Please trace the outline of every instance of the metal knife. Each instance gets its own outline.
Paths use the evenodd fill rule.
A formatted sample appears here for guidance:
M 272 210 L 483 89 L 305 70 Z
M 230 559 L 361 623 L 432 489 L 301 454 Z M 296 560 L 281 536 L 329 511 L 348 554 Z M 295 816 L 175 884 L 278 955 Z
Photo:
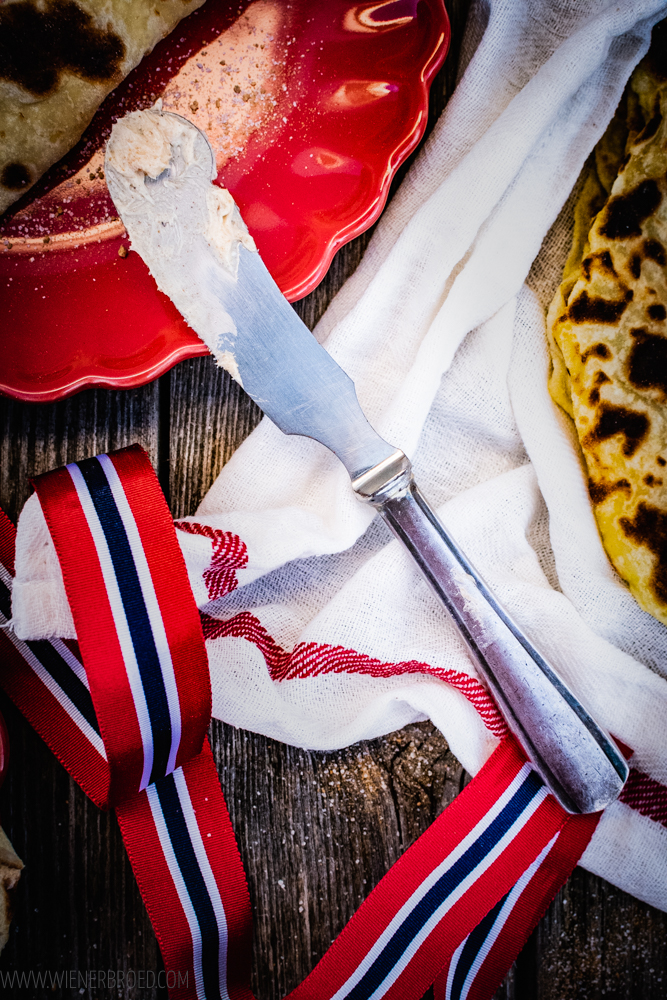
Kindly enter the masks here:
M 239 245 L 237 273 L 222 264 L 202 232 L 202 213 L 189 229 L 187 219 L 196 197 L 186 184 L 178 194 L 177 175 L 185 169 L 178 155 L 173 164 L 155 179 L 145 178 L 147 198 L 138 197 L 121 215 L 133 241 L 159 284 L 217 355 L 232 355 L 245 391 L 283 432 L 314 438 L 332 451 L 345 466 L 358 499 L 372 504 L 410 553 L 432 589 L 457 624 L 471 656 L 510 727 L 551 792 L 569 813 L 589 813 L 601 810 L 617 798 L 628 775 L 628 765 L 610 737 L 598 725 L 516 623 L 509 616 L 429 506 L 416 485 L 408 458 L 374 431 L 361 410 L 353 382 L 311 334 L 279 290 L 258 254 Z M 215 174 L 215 160 L 206 136 L 184 119 L 208 173 L 207 184 Z M 215 344 L 196 327 L 199 315 L 216 316 Z M 107 156 L 106 178 L 118 208 L 119 183 Z M 140 237 L 149 231 L 160 237 L 150 245 Z M 196 289 L 197 315 L 192 314 L 192 290 Z M 168 255 L 168 277 L 163 267 Z

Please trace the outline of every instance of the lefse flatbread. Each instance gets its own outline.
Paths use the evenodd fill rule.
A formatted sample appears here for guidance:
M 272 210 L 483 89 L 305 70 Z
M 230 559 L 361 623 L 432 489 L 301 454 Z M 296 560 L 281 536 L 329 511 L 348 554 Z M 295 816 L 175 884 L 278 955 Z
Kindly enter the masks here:
M 621 111 L 591 162 L 578 204 L 574 246 L 560 288 L 549 311 L 548 324 L 554 364 L 550 387 L 553 396 L 574 419 L 590 477 L 589 489 L 602 540 L 611 561 L 643 608 L 667 625 L 667 49 L 665 21 L 655 30 L 651 53 L 633 74 Z M 600 205 L 611 166 L 626 153 L 607 201 L 592 221 L 587 241 L 582 238 L 585 221 Z
M 205 0 L 6 0 L 0 7 L 0 215 L 77 142 L 104 98 L 181 19 L 202 4 Z

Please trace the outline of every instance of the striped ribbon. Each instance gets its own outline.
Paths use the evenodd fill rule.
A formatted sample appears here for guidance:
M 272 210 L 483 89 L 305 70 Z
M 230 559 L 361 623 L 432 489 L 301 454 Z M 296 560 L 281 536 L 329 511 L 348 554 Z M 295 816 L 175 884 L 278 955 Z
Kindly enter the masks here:
M 172 523 L 147 456 L 137 447 L 73 464 L 34 481 L 57 550 L 79 641 L 21 642 L 10 629 L 0 631 L 0 683 L 88 795 L 103 808 L 114 805 L 131 863 L 163 954 L 170 995 L 175 1000 L 252 1000 L 249 983 L 251 919 L 247 885 L 206 734 L 210 716 L 210 687 L 201 627 Z M 568 817 L 547 791 L 512 737 L 506 737 L 477 776 L 386 874 L 306 980 L 290 994 L 289 1000 L 418 1000 L 432 983 L 439 1000 L 489 1000 L 558 887 L 565 881 L 592 834 L 598 817 Z M 15 529 L 3 515 L 0 519 L 0 611 L 8 619 Z M 225 543 L 232 560 L 242 560 L 241 548 Z
M 534 927 L 569 874 L 573 858 L 579 858 L 587 845 L 599 820 L 599 815 L 568 818 L 559 832 L 552 837 L 506 895 L 502 897 L 458 947 L 435 981 L 434 1000 L 489 1000 L 503 980 L 511 963 L 507 961 L 511 954 L 513 961 L 523 947 Z
M 245 876 L 208 740 L 199 755 L 115 808 L 130 861 L 162 952 L 171 998 L 182 1000 L 252 1000 L 250 977 L 251 914 Z
M 80 643 L 61 641 L 22 642 L 10 628 L 1 631 L 0 684 L 92 800 L 105 809 L 114 804 L 130 861 L 161 947 L 171 996 L 180 1000 L 249 1000 L 251 913 L 245 877 L 206 734 L 210 718 L 210 683 L 201 627 L 171 519 L 147 456 L 138 447 L 76 464 L 34 481 L 56 546 Z M 0 616 L 4 625 L 9 618 L 15 530 L 3 513 L 0 517 Z
M 168 510 L 145 453 L 136 446 L 116 453 L 82 461 L 37 478 L 34 483 L 57 552 L 110 769 L 112 800 L 119 801 L 172 771 L 200 751 L 210 719 L 210 680 L 198 613 L 189 589 L 187 574 Z
M 547 849 L 563 829 L 580 826 L 580 817 L 567 817 L 530 766 L 513 738 L 507 737 L 474 779 L 408 851 L 398 861 L 362 905 L 310 976 L 290 996 L 289 1000 L 353 1000 L 421 998 L 428 987 L 447 973 L 458 949 L 474 934 L 489 912 L 516 885 L 528 869 L 547 865 L 553 892 L 566 880 L 593 831 L 597 816 L 568 851 L 552 857 Z M 511 923 L 512 934 L 497 980 L 483 996 L 490 999 L 542 912 L 521 908 Z

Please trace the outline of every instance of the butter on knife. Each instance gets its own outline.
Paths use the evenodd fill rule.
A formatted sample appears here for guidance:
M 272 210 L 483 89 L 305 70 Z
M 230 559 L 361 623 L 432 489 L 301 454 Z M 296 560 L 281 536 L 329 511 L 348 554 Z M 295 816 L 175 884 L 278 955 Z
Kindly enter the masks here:
M 193 266 L 207 250 L 236 278 L 240 244 L 255 252 L 256 246 L 229 191 L 211 183 L 216 176 L 214 155 L 203 134 L 178 115 L 162 112 L 159 101 L 152 109 L 130 113 L 116 123 L 106 150 L 105 171 L 115 204 L 131 238 L 133 248 L 146 262 L 159 288 L 173 300 L 180 312 L 213 353 L 218 364 L 227 370 L 239 383 L 243 384 L 233 351 L 219 348 L 220 302 L 202 298 L 200 287 L 184 279 L 183 259 Z

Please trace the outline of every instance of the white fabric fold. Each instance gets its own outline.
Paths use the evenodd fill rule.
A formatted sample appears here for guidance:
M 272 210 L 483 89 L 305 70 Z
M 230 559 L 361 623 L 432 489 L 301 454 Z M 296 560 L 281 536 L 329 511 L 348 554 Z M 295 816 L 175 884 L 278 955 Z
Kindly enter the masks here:
M 464 50 L 465 72 L 439 123 L 380 223 L 358 269 L 336 298 L 314 332 L 355 381 L 361 405 L 380 433 L 411 456 L 421 488 L 500 599 L 604 725 L 635 750 L 632 765 L 666 785 L 667 629 L 640 609 L 606 559 L 595 525 L 573 426 L 548 397 L 544 316 L 568 250 L 570 213 L 563 206 L 592 147 L 604 131 L 634 66 L 648 48 L 652 25 L 667 14 L 665 0 L 636 0 L 619 4 L 605 0 L 492 0 L 474 5 Z M 241 536 L 249 553 L 236 591 L 209 605 L 202 576 L 213 554 L 209 539 L 178 532 L 197 603 L 215 618 L 249 617 L 286 653 L 309 646 L 321 668 L 332 646 L 366 657 L 366 668 L 273 680 L 258 644 L 237 636 L 208 641 L 215 716 L 296 745 L 328 749 L 385 733 L 413 720 L 429 717 L 440 727 L 466 769 L 475 773 L 496 742 L 464 694 L 431 672 L 475 675 L 460 638 L 399 545 L 353 495 L 345 471 L 320 444 L 283 435 L 266 418 L 230 459 L 191 521 Z M 667 909 L 667 874 L 664 863 L 665 828 L 619 803 L 605 815 L 583 859 L 586 867 L 652 904 Z M 20 518 L 14 620 L 22 637 L 40 637 L 64 628 L 62 580 L 47 559 L 29 556 L 40 535 L 38 501 L 31 498 Z M 52 588 L 50 623 L 31 603 L 35 583 Z M 369 673 L 368 663 L 411 665 L 416 672 L 388 676 Z

